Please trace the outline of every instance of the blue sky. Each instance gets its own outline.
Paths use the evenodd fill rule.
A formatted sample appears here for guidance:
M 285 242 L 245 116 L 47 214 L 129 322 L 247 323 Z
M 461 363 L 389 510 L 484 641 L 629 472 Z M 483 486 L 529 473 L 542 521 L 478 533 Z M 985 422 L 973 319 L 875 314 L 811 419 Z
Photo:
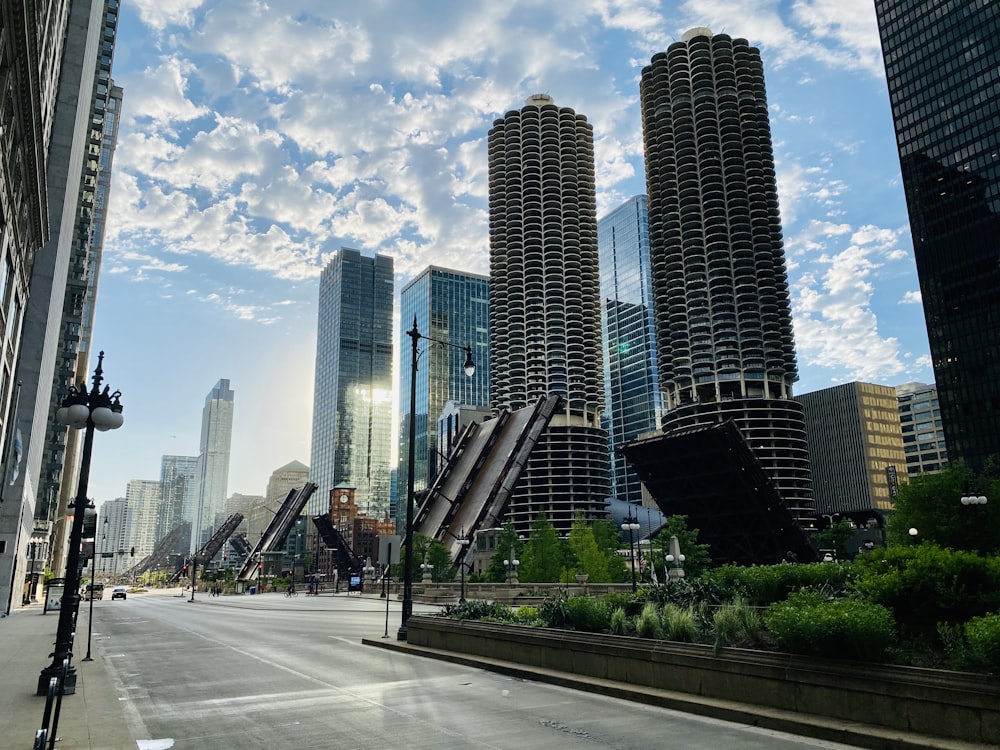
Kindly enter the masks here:
M 106 350 L 105 377 L 124 394 L 126 425 L 96 442 L 90 493 L 101 502 L 123 495 L 129 479 L 158 479 L 162 454 L 196 455 L 203 399 L 219 378 L 229 378 L 236 397 L 229 491 L 263 495 L 270 472 L 294 459 L 308 464 L 318 278 L 329 254 L 343 245 L 394 256 L 398 290 L 430 263 L 478 273 L 488 273 L 486 135 L 494 119 L 539 91 L 587 116 L 595 130 L 599 215 L 645 190 L 638 85 L 642 66 L 693 25 L 746 38 L 763 51 L 800 369 L 798 394 L 857 379 L 887 384 L 933 381 L 872 0 L 527 0 L 520 2 L 371 0 L 351 3 L 329 0 L 129 0 L 123 4 L 113 75 L 125 92 L 96 320 L 94 347 Z

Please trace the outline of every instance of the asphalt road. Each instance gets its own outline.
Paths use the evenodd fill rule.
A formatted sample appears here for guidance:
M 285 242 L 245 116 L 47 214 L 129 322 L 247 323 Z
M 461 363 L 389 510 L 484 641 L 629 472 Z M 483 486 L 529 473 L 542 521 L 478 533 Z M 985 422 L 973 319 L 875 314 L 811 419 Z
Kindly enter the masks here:
M 191 604 L 180 596 L 134 595 L 125 602 L 101 602 L 95 617 L 94 640 L 111 672 L 140 748 L 147 750 L 270 750 L 316 748 L 499 748 L 607 748 L 647 750 L 653 746 L 691 750 L 787 750 L 844 746 L 674 712 L 534 682 L 523 681 L 481 670 L 362 645 L 361 640 L 385 635 L 385 601 L 354 596 L 285 598 L 281 593 L 261 596 L 206 598 Z M 388 634 L 394 639 L 399 619 L 399 602 L 392 601 Z

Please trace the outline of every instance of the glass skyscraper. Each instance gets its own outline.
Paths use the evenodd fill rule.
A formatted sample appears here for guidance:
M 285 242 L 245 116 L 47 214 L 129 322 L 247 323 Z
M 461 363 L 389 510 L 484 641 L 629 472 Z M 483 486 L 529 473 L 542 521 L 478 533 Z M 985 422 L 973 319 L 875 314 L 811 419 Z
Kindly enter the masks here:
M 624 457 L 614 453 L 616 448 L 644 433 L 659 430 L 663 409 L 659 389 L 652 293 L 647 206 L 646 196 L 640 195 L 632 198 L 598 221 L 598 244 L 600 259 L 605 398 L 606 408 L 602 421 L 608 432 L 612 494 L 620 500 L 640 504 L 642 497 L 642 484 Z
M 640 94 L 642 107 L 660 384 L 666 410 L 662 428 L 667 432 L 733 421 L 786 504 L 801 518 L 811 514 L 811 481 L 802 405 L 792 399 L 792 385 L 798 378 L 763 67 L 759 50 L 743 40 L 695 27 L 642 70 Z
M 191 552 L 195 552 L 210 539 L 215 530 L 218 517 L 225 513 L 225 504 L 228 497 L 228 479 L 234 406 L 234 391 L 230 389 L 230 380 L 221 378 L 207 396 L 203 408 L 199 456 L 197 462 L 198 497 L 192 520 Z
M 469 345 L 476 368 L 476 374 L 470 378 L 464 372 L 465 353 L 460 349 L 419 341 L 416 400 L 415 490 L 427 488 L 441 463 L 437 453 L 437 419 L 448 400 L 456 401 L 466 406 L 489 407 L 489 282 L 488 277 L 431 266 L 403 288 L 400 298 L 402 328 L 399 353 L 400 407 L 399 476 L 407 476 L 409 443 L 409 403 L 412 343 L 406 332 L 416 319 L 417 329 L 422 335 L 461 346 Z
M 198 496 L 198 456 L 163 455 L 161 459 L 160 487 L 161 493 L 155 539 L 157 543 L 179 525 L 192 520 Z
M 510 111 L 494 122 L 488 136 L 489 187 L 491 398 L 493 410 L 532 407 L 542 397 L 561 395 L 562 403 L 538 441 L 511 497 L 507 515 L 519 532 L 527 534 L 539 513 L 544 512 L 560 533 L 567 533 L 578 514 L 588 519 L 608 518 L 609 474 L 606 433 L 600 425 L 604 399 L 601 369 L 601 317 L 594 165 L 593 130 L 585 116 L 568 107 L 558 107 L 547 94 L 531 96 L 522 109 Z
M 310 472 L 311 479 L 318 487 L 306 507 L 310 516 L 328 512 L 330 490 L 344 482 L 353 487 L 358 508 L 371 516 L 381 518 L 390 512 L 390 468 L 392 441 L 392 366 L 393 262 L 391 257 L 379 255 L 369 257 L 354 249 L 341 248 L 333 256 L 322 273 L 320 280 Z
M 1000 158 L 1000 6 L 995 2 L 945 2 L 941 0 L 876 0 L 876 8 L 914 250 L 949 460 L 961 460 L 974 469 L 982 469 L 988 459 L 1000 460 L 1000 258 Z

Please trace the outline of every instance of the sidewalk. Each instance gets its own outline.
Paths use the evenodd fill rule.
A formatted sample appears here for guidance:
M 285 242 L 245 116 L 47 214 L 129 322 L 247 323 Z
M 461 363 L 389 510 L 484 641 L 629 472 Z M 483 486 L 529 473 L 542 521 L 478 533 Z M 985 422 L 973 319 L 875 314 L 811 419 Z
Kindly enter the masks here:
M 43 613 L 41 604 L 34 604 L 22 609 L 16 609 L 8 616 L 0 619 L 0 706 L 0 746 L 14 750 L 31 750 L 37 730 L 41 727 L 46 697 L 35 695 L 41 670 L 50 663 L 58 621 L 58 612 Z M 136 750 L 138 745 L 130 732 L 124 708 L 103 661 L 104 657 L 96 647 L 96 637 L 91 649 L 92 662 L 81 661 L 87 652 L 87 617 L 86 602 L 81 602 L 73 661 L 77 674 L 76 693 L 63 697 L 56 736 L 61 739 L 54 745 L 61 750 Z

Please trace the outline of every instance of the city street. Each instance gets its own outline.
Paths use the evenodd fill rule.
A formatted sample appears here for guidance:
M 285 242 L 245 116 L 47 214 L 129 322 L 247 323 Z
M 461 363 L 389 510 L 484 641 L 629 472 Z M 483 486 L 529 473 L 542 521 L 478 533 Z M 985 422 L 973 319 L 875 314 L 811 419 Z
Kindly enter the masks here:
M 459 748 L 643 748 L 669 746 L 694 749 L 789 750 L 796 748 L 840 748 L 845 746 L 701 718 L 364 645 L 361 638 L 378 639 L 386 632 L 385 600 L 344 595 L 288 598 L 281 594 L 212 598 L 200 593 L 193 604 L 175 590 L 170 594 L 135 594 L 124 601 L 95 602 L 94 647 L 109 670 L 140 748 L 272 750 L 283 748 Z M 391 600 L 388 635 L 394 639 L 399 621 L 399 602 Z M 434 609 L 416 604 L 417 613 Z

